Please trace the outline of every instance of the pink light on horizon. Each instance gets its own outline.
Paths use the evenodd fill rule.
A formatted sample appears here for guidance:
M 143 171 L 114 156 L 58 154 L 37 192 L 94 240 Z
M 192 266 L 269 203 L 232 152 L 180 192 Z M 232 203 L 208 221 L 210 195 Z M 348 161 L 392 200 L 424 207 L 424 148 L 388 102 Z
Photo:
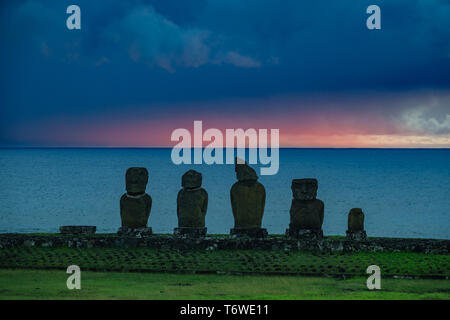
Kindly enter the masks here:
M 196 104 L 189 104 L 161 106 L 156 113 L 143 109 L 139 112 L 133 112 L 73 117 L 57 117 L 15 128 L 14 139 L 26 144 L 49 146 L 108 147 L 172 147 L 178 143 L 171 141 L 171 134 L 175 129 L 184 128 L 191 132 L 192 140 L 194 120 L 203 121 L 203 134 L 207 129 L 214 128 L 221 130 L 225 140 L 225 129 L 268 129 L 279 129 L 281 147 L 335 147 L 340 148 L 375 147 L 450 147 L 449 135 L 438 135 L 415 132 L 403 125 L 395 113 L 380 112 L 377 108 L 366 109 L 357 107 L 364 103 L 364 99 L 355 99 L 351 108 L 334 105 L 327 108 L 320 108 L 306 100 L 280 99 L 275 101 L 269 100 L 215 102 Z M 341 101 L 341 104 L 346 105 L 347 101 Z

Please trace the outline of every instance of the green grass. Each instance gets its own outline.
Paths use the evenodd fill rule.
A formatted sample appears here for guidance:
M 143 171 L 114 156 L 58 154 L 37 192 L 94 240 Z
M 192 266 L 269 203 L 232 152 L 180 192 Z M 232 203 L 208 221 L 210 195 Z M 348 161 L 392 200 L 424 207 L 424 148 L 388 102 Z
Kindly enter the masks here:
M 450 299 L 450 280 L 413 279 L 381 279 L 381 290 L 369 291 L 366 286 L 366 277 L 359 277 L 343 280 L 324 277 L 269 276 L 247 275 L 243 276 L 231 275 L 202 275 L 184 274 L 103 272 L 81 271 L 81 290 L 68 290 L 66 286 L 67 275 L 64 270 L 19 270 L 2 269 L 0 273 L 0 299 L 446 299 Z
M 368 266 L 374 264 L 380 266 L 383 276 L 388 277 L 398 276 L 403 277 L 444 278 L 450 276 L 450 256 L 405 252 L 366 252 L 334 254 L 329 254 L 300 251 L 293 251 L 289 252 L 264 250 L 219 250 L 215 251 L 199 250 L 182 251 L 145 248 L 93 248 L 89 249 L 65 248 L 19 247 L 21 248 L 0 249 L 0 268 L 66 269 L 70 265 L 74 264 L 80 266 L 83 270 L 102 271 L 133 271 L 137 272 L 204 273 L 292 275 L 345 277 L 366 276 L 366 270 Z

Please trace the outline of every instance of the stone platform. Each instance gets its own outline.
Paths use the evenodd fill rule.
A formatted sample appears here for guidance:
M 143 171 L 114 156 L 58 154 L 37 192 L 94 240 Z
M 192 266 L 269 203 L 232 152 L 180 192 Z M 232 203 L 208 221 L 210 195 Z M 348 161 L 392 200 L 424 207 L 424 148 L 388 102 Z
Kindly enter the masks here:
M 346 236 L 347 240 L 354 241 L 366 241 L 367 239 L 367 235 L 365 231 L 364 230 L 356 231 L 351 231 L 347 230 L 346 232 Z
M 126 233 L 121 235 L 115 234 L 73 235 L 56 233 L 47 235 L 37 234 L 0 234 L 0 248 L 23 247 L 44 247 L 109 248 L 119 247 L 123 248 L 142 247 L 161 249 L 182 250 L 281 250 L 286 251 L 307 250 L 325 252 L 355 252 L 359 251 L 376 252 L 414 252 L 436 254 L 448 254 L 450 250 L 450 240 L 396 238 L 369 238 L 365 241 L 356 241 L 348 240 L 345 236 L 337 237 L 327 237 L 314 241 L 288 238 L 282 235 L 270 235 L 262 239 L 244 237 L 240 238 L 235 238 L 229 235 L 210 235 L 203 238 L 182 238 L 171 235 L 152 234 L 144 237 L 140 236 L 132 236 Z
M 185 237 L 202 238 L 206 236 L 207 232 L 207 228 L 193 228 L 183 227 L 179 227 L 174 229 L 174 236 L 179 237 Z
M 249 238 L 262 239 L 267 237 L 268 233 L 266 229 L 264 228 L 232 228 L 230 231 L 230 235 L 234 238 L 239 238 L 244 237 Z
M 73 234 L 86 235 L 90 235 L 95 234 L 96 230 L 96 226 L 75 226 L 71 225 L 73 226 L 62 226 L 59 228 L 61 234 Z
M 308 241 L 320 241 L 323 237 L 323 231 L 320 229 L 316 230 L 306 229 L 298 229 L 290 228 L 286 230 L 286 237 L 291 238 L 298 239 L 302 239 Z
M 152 229 L 151 227 L 133 228 L 125 227 L 120 227 L 117 233 L 119 236 L 138 237 L 136 238 L 143 237 L 147 237 L 152 235 L 153 234 Z

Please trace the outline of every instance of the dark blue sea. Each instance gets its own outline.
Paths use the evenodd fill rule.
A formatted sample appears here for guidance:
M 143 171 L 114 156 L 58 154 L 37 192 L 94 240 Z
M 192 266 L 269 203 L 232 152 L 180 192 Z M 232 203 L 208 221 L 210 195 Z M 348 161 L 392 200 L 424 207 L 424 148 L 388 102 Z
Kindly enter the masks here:
M 60 225 L 96 225 L 98 232 L 116 232 L 120 225 L 119 200 L 125 189 L 125 170 L 132 166 L 143 166 L 149 169 L 149 183 L 146 191 L 154 198 L 149 224 L 156 233 L 171 233 L 177 224 L 176 209 L 176 195 L 181 186 L 181 174 L 192 168 L 203 173 L 203 186 L 209 194 L 209 204 L 206 222 L 209 233 L 228 233 L 233 226 L 233 219 L 229 197 L 229 189 L 236 180 L 233 165 L 174 165 L 170 158 L 171 149 L 0 149 L 0 232 L 57 232 Z M 330 235 L 344 235 L 347 227 L 347 212 L 354 207 L 362 208 L 366 216 L 366 230 L 369 236 L 436 238 L 450 239 L 450 149 L 280 149 L 280 168 L 278 174 L 271 176 L 261 176 L 259 181 L 266 187 L 267 197 L 263 225 L 271 233 L 284 233 L 289 223 L 289 210 L 292 197 L 290 187 L 292 178 L 315 177 L 319 182 L 318 198 L 325 202 L 324 233 Z

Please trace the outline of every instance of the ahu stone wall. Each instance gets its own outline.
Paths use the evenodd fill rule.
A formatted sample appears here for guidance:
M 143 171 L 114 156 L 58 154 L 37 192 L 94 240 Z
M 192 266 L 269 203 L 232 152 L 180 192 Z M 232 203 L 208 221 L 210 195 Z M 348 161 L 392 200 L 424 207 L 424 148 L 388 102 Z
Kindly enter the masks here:
M 143 247 L 159 249 L 188 250 L 281 250 L 289 251 L 302 250 L 309 250 L 325 252 L 354 252 L 358 251 L 379 252 L 414 252 L 438 254 L 449 254 L 450 240 L 391 238 L 369 238 L 365 240 L 351 240 L 347 238 L 334 237 L 294 239 L 283 236 L 271 236 L 264 238 L 252 238 L 224 236 L 215 235 L 197 238 L 168 235 L 152 235 L 144 237 L 122 236 L 115 234 L 77 235 L 54 234 L 50 235 L 15 234 L 0 234 L 0 248 L 23 247 L 54 247 L 87 248 L 115 247 L 126 248 Z

